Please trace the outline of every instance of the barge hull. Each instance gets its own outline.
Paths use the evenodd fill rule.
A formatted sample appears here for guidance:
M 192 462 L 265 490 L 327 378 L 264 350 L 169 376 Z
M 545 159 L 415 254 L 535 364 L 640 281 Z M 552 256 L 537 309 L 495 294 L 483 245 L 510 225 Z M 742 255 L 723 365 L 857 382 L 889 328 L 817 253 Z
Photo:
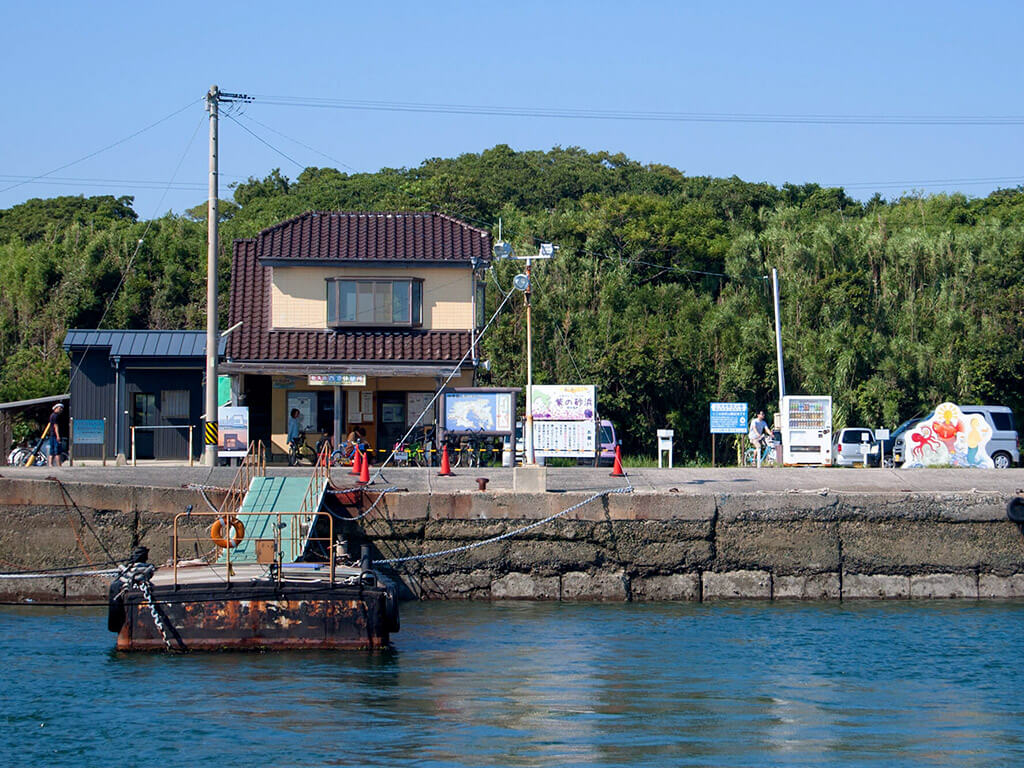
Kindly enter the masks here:
M 209 592 L 152 590 L 155 606 L 165 628 L 172 650 L 239 650 L 330 649 L 377 649 L 390 646 L 390 631 L 397 631 L 397 608 L 392 595 L 383 589 L 342 588 L 274 592 L 263 587 L 232 586 L 229 595 L 222 589 Z M 153 617 L 149 603 L 136 593 L 124 601 L 124 620 L 117 637 L 117 648 L 122 651 L 167 650 L 167 644 Z

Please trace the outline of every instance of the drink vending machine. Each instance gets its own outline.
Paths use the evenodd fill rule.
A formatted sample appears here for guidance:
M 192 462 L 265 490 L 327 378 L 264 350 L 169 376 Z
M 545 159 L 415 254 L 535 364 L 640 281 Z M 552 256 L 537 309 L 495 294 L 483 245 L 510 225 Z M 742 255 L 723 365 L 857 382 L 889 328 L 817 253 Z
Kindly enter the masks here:
M 788 465 L 819 465 L 830 466 L 832 462 L 831 442 L 832 438 L 832 402 L 830 396 L 784 396 L 781 403 L 782 426 L 783 464 Z

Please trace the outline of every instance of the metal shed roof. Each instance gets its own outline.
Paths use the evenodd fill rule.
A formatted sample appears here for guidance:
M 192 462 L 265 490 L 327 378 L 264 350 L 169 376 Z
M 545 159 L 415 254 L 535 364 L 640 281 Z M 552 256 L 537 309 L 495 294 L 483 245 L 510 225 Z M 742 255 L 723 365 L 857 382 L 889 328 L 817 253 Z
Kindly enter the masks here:
M 88 330 L 72 329 L 67 332 L 63 345 L 65 350 L 106 347 L 111 357 L 204 357 L 206 353 L 206 331 L 134 330 Z M 226 339 L 220 338 L 218 346 L 218 354 L 223 354 Z

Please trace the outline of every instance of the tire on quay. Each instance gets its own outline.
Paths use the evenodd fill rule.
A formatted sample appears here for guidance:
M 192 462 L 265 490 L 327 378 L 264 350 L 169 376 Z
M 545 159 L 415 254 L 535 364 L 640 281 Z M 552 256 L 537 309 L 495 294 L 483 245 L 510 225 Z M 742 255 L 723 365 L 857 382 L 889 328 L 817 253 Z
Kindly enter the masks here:
M 1009 499 L 1006 506 L 1006 511 L 1008 519 L 1016 523 L 1024 523 L 1024 496 L 1018 495 Z

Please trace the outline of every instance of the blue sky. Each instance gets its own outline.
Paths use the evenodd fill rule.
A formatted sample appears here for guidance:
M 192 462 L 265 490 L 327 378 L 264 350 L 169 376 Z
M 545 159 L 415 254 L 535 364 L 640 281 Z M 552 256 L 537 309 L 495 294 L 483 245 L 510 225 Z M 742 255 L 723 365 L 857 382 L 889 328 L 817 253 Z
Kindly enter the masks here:
M 0 207 L 63 194 L 131 194 L 144 219 L 204 201 L 207 169 L 207 130 L 201 98 L 211 84 L 258 97 L 237 119 L 299 164 L 292 163 L 226 118 L 221 123 L 222 183 L 266 174 L 276 166 L 293 179 L 307 164 L 361 171 L 417 165 L 426 158 L 477 152 L 502 142 L 520 150 L 570 146 L 624 153 L 637 161 L 668 164 L 691 174 L 734 175 L 753 181 L 840 184 L 861 200 L 877 191 L 889 198 L 914 189 L 984 195 L 997 187 L 1024 184 L 1019 148 L 1024 125 L 837 125 L 665 122 L 439 114 L 309 108 L 261 103 L 261 96 L 532 108 L 744 114 L 1024 116 L 1019 55 L 1024 6 L 1018 3 L 885 2 L 835 3 L 538 2 L 246 3 L 24 3 L 2 0 L 5 118 L 0 125 Z M 192 103 L 188 109 L 123 144 L 31 183 L 18 183 L 94 152 Z

